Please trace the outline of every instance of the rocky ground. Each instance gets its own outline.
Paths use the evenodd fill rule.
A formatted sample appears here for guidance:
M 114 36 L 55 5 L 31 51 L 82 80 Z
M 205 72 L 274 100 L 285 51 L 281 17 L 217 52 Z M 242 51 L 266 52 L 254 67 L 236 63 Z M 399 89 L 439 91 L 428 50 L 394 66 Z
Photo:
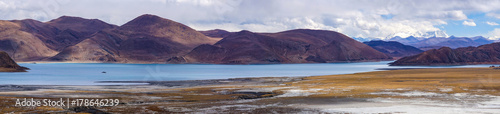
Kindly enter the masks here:
M 17 112 L 38 113 L 48 112 L 53 113 L 126 113 L 134 112 L 159 113 L 495 113 L 500 112 L 500 74 L 500 70 L 487 68 L 455 68 L 453 69 L 408 69 L 372 72 L 343 75 L 336 75 L 305 77 L 281 77 L 247 78 L 212 80 L 178 81 L 162 81 L 146 82 L 138 81 L 116 82 L 120 83 L 150 83 L 141 85 L 93 86 L 59 86 L 9 85 L 0 86 L 0 112 L 5 113 Z M 37 100 L 67 98 L 74 99 L 78 98 L 91 99 L 101 98 L 110 99 L 119 99 L 120 103 L 116 106 L 98 107 L 71 106 L 67 107 L 50 107 L 46 106 L 36 107 L 23 107 L 15 106 L 16 99 L 33 98 Z

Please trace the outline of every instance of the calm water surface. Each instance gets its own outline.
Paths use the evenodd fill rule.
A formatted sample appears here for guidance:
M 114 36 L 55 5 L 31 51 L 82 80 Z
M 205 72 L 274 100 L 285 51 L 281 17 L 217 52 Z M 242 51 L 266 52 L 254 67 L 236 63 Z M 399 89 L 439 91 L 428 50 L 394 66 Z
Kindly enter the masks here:
M 396 67 L 387 65 L 390 61 L 383 61 L 381 62 L 342 63 L 328 63 L 306 64 L 281 64 L 259 65 L 224 65 L 202 64 L 119 64 L 97 63 L 42 63 L 34 64 L 24 63 L 19 65 L 30 68 L 29 72 L 15 73 L 0 73 L 0 85 L 8 84 L 31 85 L 106 85 L 106 83 L 94 83 L 97 81 L 162 81 L 185 80 L 216 79 L 221 79 L 245 77 L 271 77 L 294 76 L 309 76 L 339 74 L 346 74 L 364 72 L 375 71 L 380 68 L 446 68 L 469 67 L 486 67 L 490 65 L 443 66 L 412 66 Z

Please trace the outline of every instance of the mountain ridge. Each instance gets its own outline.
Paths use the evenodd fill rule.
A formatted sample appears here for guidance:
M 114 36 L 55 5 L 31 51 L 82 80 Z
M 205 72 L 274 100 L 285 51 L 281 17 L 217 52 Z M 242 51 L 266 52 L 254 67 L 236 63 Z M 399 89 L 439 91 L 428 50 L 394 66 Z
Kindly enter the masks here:
M 447 47 L 441 47 L 443 48 L 429 50 L 417 55 L 402 58 L 390 64 L 390 65 L 395 66 L 401 66 L 424 65 L 458 65 L 481 64 L 500 64 L 500 42 L 495 43 L 483 45 L 476 47 L 465 47 L 454 49 Z
M 185 25 L 153 15 L 148 14 L 144 14 L 115 29 L 101 31 L 95 34 L 90 38 L 85 40 L 78 44 L 69 47 L 57 55 L 48 60 L 65 61 L 98 61 L 102 62 L 145 63 L 164 63 L 169 58 L 186 54 L 188 52 L 195 47 L 202 44 L 213 44 L 216 40 L 210 38 Z M 88 53 L 83 56 L 82 53 Z
M 285 63 L 315 63 L 338 62 L 381 60 L 388 60 L 390 57 L 366 45 L 356 41 L 338 32 L 321 30 L 298 29 L 274 33 L 256 33 L 244 30 L 239 32 L 233 33 L 213 45 L 201 45 L 194 49 L 186 55 L 181 57 L 176 57 L 171 59 L 173 63 L 181 62 L 190 63 L 207 63 L 230 64 L 262 64 Z
M 6 45 L 0 47 L 0 51 L 4 50 L 13 54 L 14 60 L 27 61 L 85 62 L 135 63 L 196 63 L 229 64 L 253 64 L 286 63 L 349 62 L 367 61 L 390 60 L 390 57 L 374 49 L 343 34 L 334 31 L 302 29 L 297 29 L 273 33 L 256 33 L 248 31 L 230 32 L 223 30 L 207 31 L 197 31 L 183 24 L 151 14 L 143 14 L 120 26 L 112 25 L 96 19 L 87 19 L 79 17 L 65 16 L 46 22 L 41 22 L 29 19 L 21 20 L 5 21 L 4 26 L 3 36 L 9 36 L 20 34 L 15 37 L 1 37 L 6 39 L 0 43 Z M 30 54 L 46 54 L 44 55 L 28 55 Z M 27 49 L 36 49 L 31 52 Z M 25 48 L 16 48 L 20 46 Z M 24 51 L 17 50 L 24 49 Z
M 386 41 L 396 41 L 404 44 L 407 45 L 413 46 L 423 50 L 437 49 L 441 47 L 459 48 L 460 47 L 479 46 L 481 45 L 493 43 L 495 41 L 489 40 L 481 36 L 471 37 L 457 37 L 453 36 L 447 37 L 437 37 L 423 38 L 421 37 L 419 38 L 411 36 L 409 37 L 404 38 L 398 37 L 394 37 Z
M 418 54 L 423 52 L 425 52 L 415 47 L 407 45 L 394 41 L 381 41 L 383 40 L 373 41 L 374 40 L 367 42 L 362 42 L 375 49 L 392 57 L 396 57 L 397 58 L 409 56 Z

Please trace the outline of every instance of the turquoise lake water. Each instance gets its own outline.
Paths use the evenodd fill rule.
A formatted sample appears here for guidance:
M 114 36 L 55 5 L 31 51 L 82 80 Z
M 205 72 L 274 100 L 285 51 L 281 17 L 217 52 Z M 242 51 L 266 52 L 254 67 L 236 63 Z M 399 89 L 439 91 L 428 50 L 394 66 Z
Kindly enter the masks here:
M 380 68 L 445 68 L 468 67 L 487 67 L 491 65 L 475 65 L 453 66 L 396 66 L 389 66 L 386 64 L 393 61 L 383 61 L 381 62 L 340 63 L 293 64 L 278 64 L 256 65 L 225 65 L 203 64 L 121 64 L 99 63 L 42 63 L 34 64 L 24 63 L 19 65 L 30 68 L 29 72 L 11 73 L 0 73 L 0 85 L 10 84 L 25 85 L 109 85 L 109 83 L 94 83 L 97 81 L 163 81 L 186 80 L 217 79 L 221 79 L 247 77 L 272 77 L 295 76 L 312 76 L 338 74 L 347 74 L 363 72 L 376 71 Z M 116 83 L 111 85 L 117 85 Z

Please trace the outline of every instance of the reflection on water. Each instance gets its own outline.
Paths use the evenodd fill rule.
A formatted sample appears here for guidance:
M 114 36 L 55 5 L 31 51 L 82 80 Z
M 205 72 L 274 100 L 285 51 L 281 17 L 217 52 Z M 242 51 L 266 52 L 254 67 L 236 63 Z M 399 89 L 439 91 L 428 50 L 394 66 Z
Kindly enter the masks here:
M 57 63 L 19 64 L 32 69 L 27 72 L 21 73 L 0 73 L 0 85 L 7 84 L 47 85 L 101 85 L 104 83 L 93 83 L 96 81 L 160 81 L 183 80 L 218 79 L 245 77 L 267 77 L 290 76 L 313 76 L 320 75 L 343 74 L 374 71 L 378 69 L 395 68 L 444 68 L 467 67 L 486 67 L 490 65 L 443 66 L 400 66 L 396 67 L 387 65 L 390 61 L 384 61 L 380 62 L 343 63 L 300 64 L 280 64 L 258 65 L 224 65 L 202 64 L 119 64 L 97 63 Z

